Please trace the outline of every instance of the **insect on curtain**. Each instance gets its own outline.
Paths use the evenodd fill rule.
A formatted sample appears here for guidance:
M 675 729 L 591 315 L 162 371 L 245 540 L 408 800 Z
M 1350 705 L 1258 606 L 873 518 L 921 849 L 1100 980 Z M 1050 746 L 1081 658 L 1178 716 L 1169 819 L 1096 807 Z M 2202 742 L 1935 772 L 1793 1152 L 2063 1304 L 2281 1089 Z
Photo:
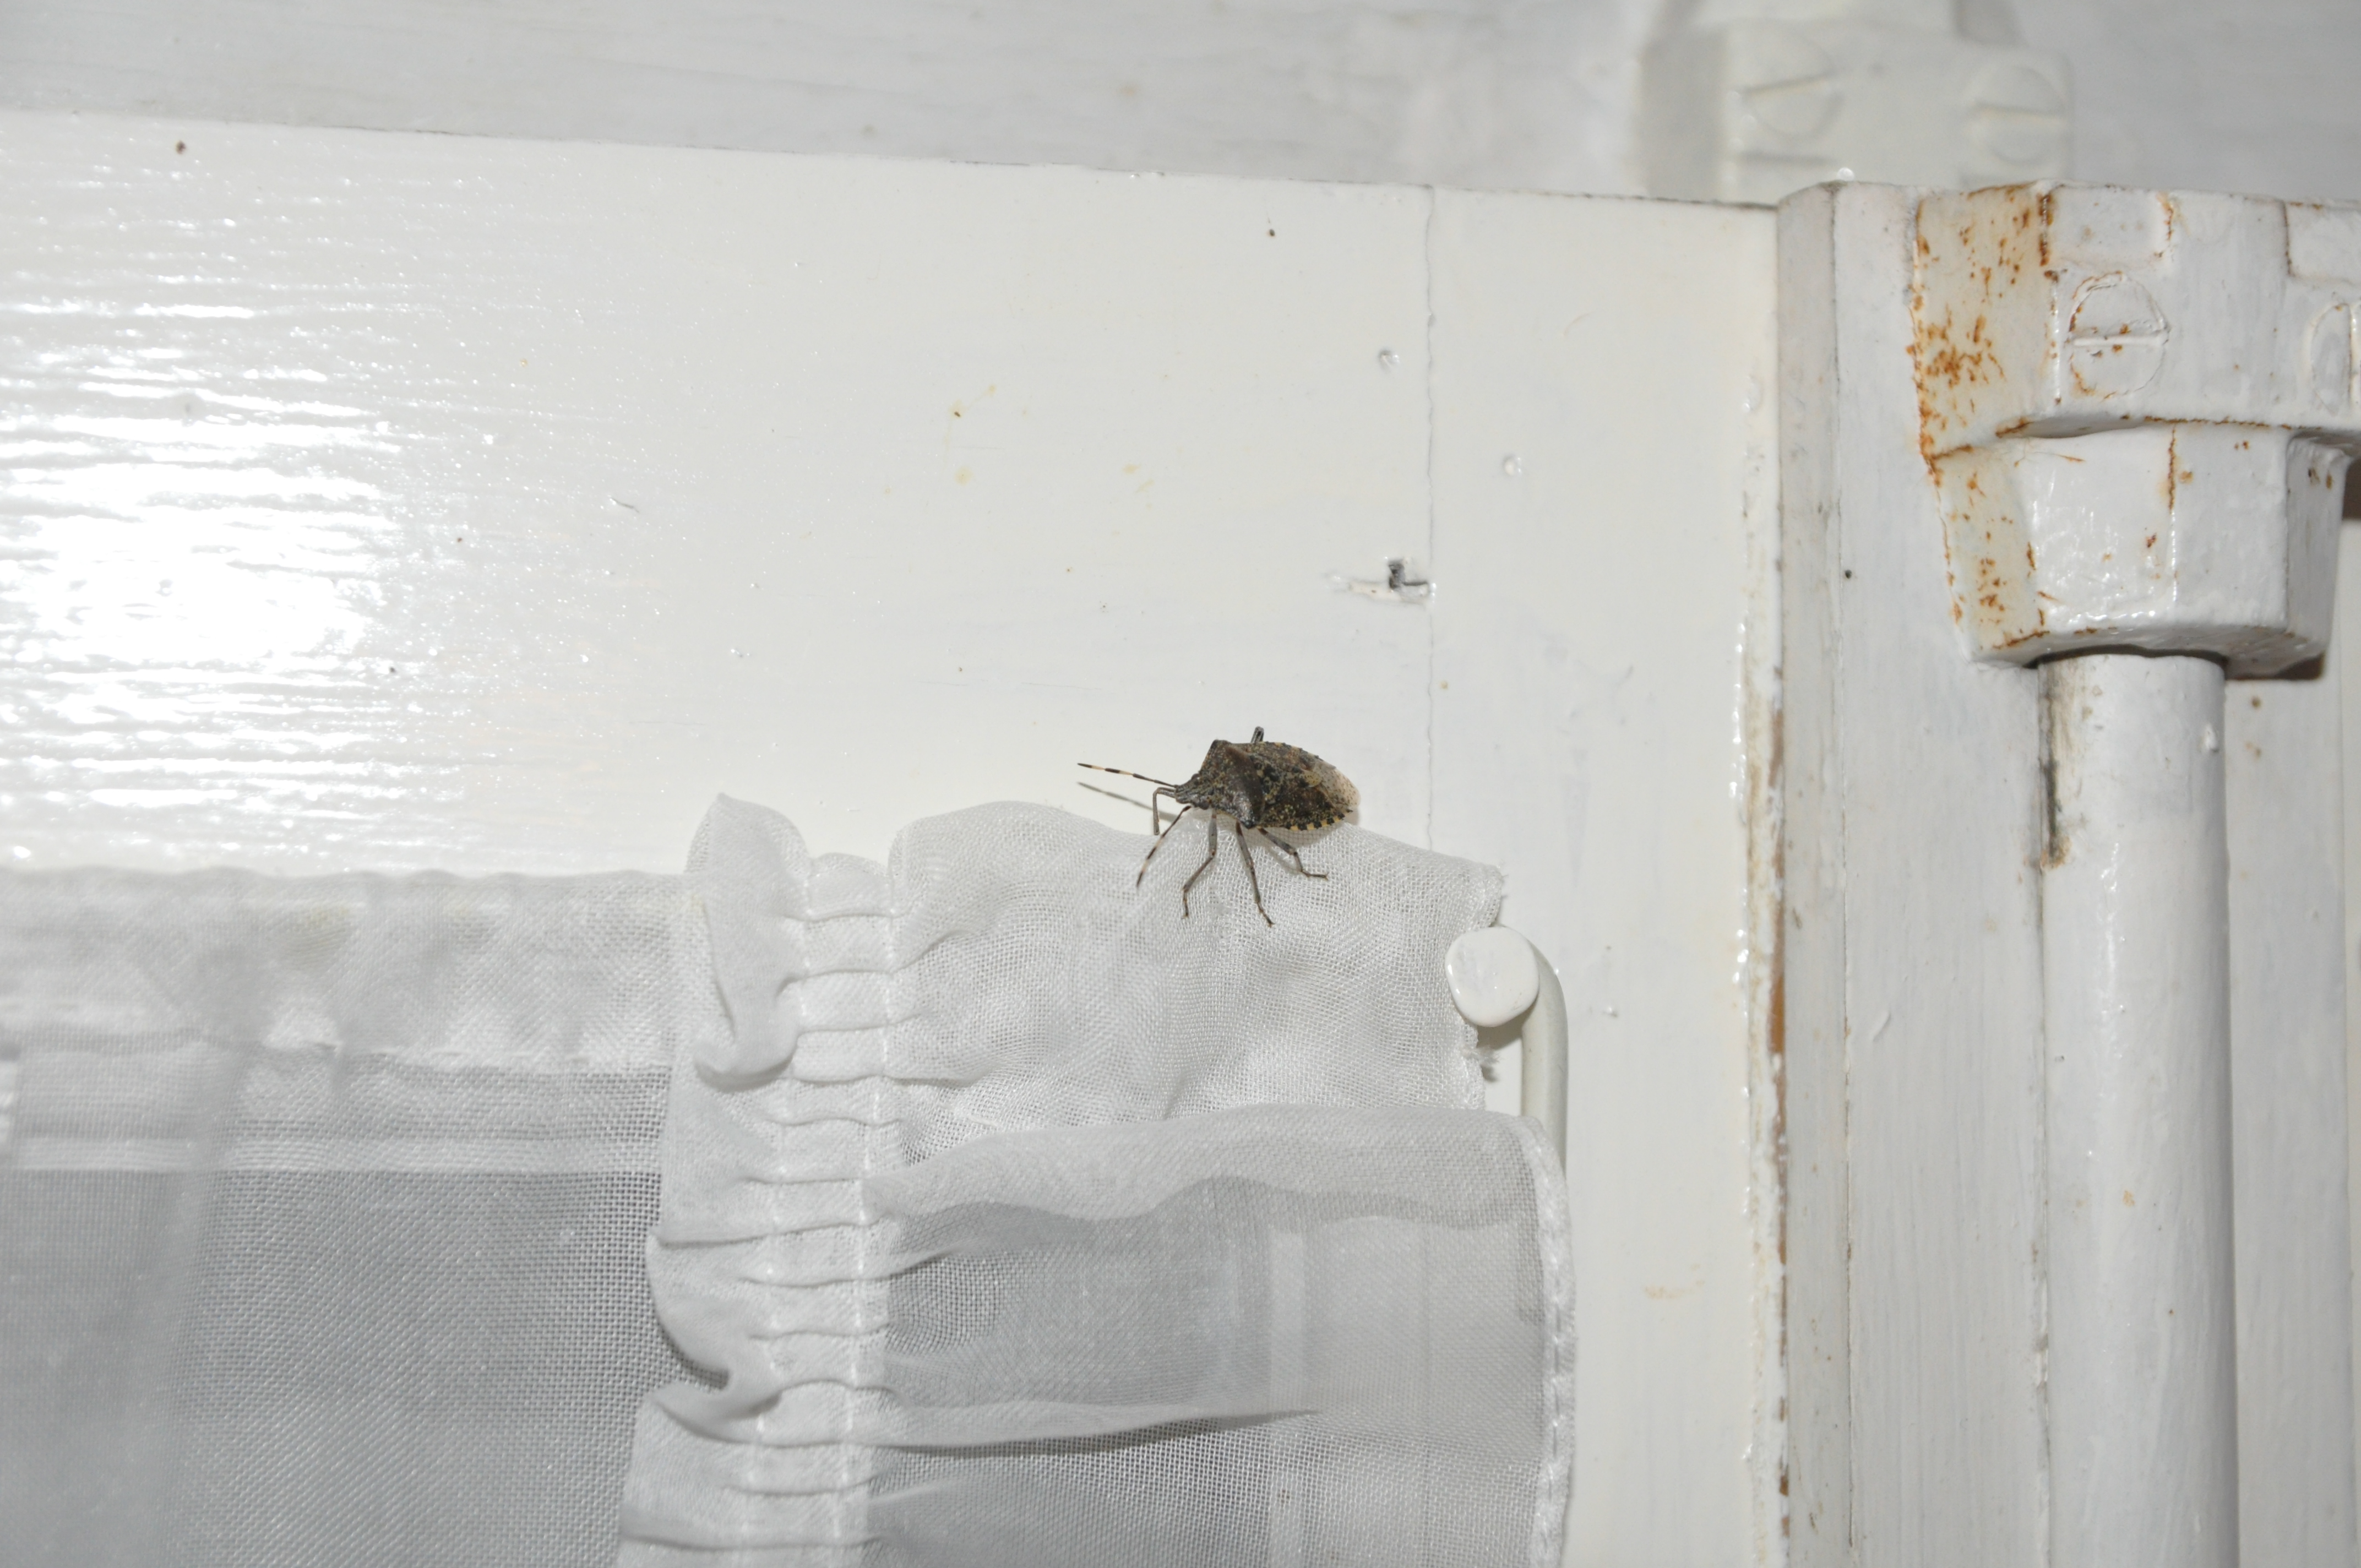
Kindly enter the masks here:
M 1472 1036 L 1444 992 L 1441 952 L 1496 913 L 1497 874 L 1340 826 L 1307 847 L 1317 864 L 1265 891 L 1234 867 L 1198 868 L 1191 909 L 1140 885 L 1141 841 L 1045 808 L 995 805 L 911 825 L 885 864 L 811 853 L 776 814 L 725 799 L 711 811 L 684 877 L 321 879 L 69 872 L 0 877 L 0 1032 L 17 1092 L 0 1150 L 0 1370 L 21 1393 L 0 1416 L 0 1487 L 22 1562 L 927 1563 L 1554 1563 L 1567 1475 L 1569 1323 L 1562 1179 L 1529 1124 L 1483 1113 Z M 1257 816 L 1234 824 L 1287 826 L 1259 773 Z
M 1218 855 L 1220 822 L 1224 816 L 1231 820 L 1257 911 L 1271 924 L 1244 833 L 1250 828 L 1292 862 L 1298 873 L 1323 880 L 1327 873 L 1309 871 L 1295 845 L 1271 836 L 1269 828 L 1312 832 L 1339 824 L 1358 806 L 1358 790 L 1335 766 L 1298 747 L 1266 740 L 1259 725 L 1246 744 L 1215 740 L 1196 773 L 1178 785 L 1126 770 L 1088 763 L 1079 765 L 1157 784 L 1150 797 L 1154 840 L 1134 883 L 1140 883 L 1169 830 L 1159 817 L 1162 798 L 1170 796 L 1180 805 L 1172 827 L 1192 808 L 1207 814 L 1207 855 L 1181 887 L 1182 914 L 1187 916 L 1190 891 L 1213 865 Z

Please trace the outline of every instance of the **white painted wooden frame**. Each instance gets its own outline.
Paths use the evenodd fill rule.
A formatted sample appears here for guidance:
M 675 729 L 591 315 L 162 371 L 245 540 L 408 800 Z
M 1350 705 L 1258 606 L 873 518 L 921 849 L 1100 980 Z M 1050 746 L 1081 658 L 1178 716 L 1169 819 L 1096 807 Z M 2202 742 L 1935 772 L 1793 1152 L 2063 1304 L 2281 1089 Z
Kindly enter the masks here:
M 1912 347 L 1920 192 L 1836 186 L 1790 198 L 1781 217 L 1784 664 L 1784 1009 L 1794 1560 L 1799 1564 L 2048 1563 L 2077 1525 L 2054 1514 L 2048 1180 L 2043 907 L 2046 795 L 2040 673 L 1977 660 L 1955 620 Z M 2345 1564 L 2354 1554 L 2349 1271 L 2344 1202 L 2342 916 L 2335 899 L 2334 675 L 2326 668 L 2284 682 L 2231 684 L 2224 725 L 2236 1255 L 2236 1531 L 2190 1561 Z M 2182 1476 L 2149 1475 L 2175 1507 Z M 2168 1401 L 2153 1417 L 2168 1424 L 2188 1414 Z

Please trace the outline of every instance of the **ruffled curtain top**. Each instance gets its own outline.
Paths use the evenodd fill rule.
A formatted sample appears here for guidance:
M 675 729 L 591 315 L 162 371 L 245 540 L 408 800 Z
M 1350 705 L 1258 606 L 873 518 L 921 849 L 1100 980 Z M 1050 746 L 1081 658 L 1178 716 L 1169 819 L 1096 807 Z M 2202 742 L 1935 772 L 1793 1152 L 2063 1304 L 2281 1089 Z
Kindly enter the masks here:
M 1521 1124 L 1483 1115 L 1473 1036 L 1444 989 L 1443 949 L 1497 914 L 1498 873 L 1345 828 L 1313 850 L 1326 880 L 1267 874 L 1271 926 L 1254 912 L 1242 868 L 1218 862 L 1184 917 L 1170 886 L 1137 884 L 1141 841 L 1044 808 L 994 805 L 912 825 L 885 865 L 808 854 L 783 817 L 724 799 L 707 819 L 689 875 L 704 903 L 730 1033 L 682 1062 L 666 1122 L 664 1211 L 649 1255 L 660 1314 L 685 1353 L 720 1379 L 659 1391 L 642 1416 L 624 1519 L 628 1560 L 692 1552 L 745 1562 L 1270 1563 L 1272 1445 L 1361 1453 L 1352 1483 L 1303 1464 L 1289 1503 L 1308 1547 L 1378 1529 L 1386 1562 L 1521 1562 L 1554 1542 L 1564 1495 L 1564 1207 L 1553 1163 Z M 1445 1544 L 1402 1558 L 1400 1527 L 1424 1541 L 1439 1508 Z M 1415 1409 L 1389 1408 L 1379 1390 L 1415 1386 Z M 1429 1387 L 1403 1359 L 1453 1377 Z
M 1442 950 L 1497 910 L 1495 873 L 1343 828 L 1304 847 L 1321 882 L 1266 860 L 1266 927 L 1230 855 L 1179 905 L 1185 853 L 1135 885 L 1143 840 L 1038 807 L 993 806 L 911 825 L 885 864 L 808 854 L 783 817 L 724 799 L 701 831 L 686 877 L 271 879 L 237 873 L 0 872 L 0 1501 L 14 1558 L 54 1563 L 1554 1563 L 1567 1478 L 1571 1352 L 1562 1178 L 1524 1124 L 1483 1113 L 1472 1037 L 1444 990 Z

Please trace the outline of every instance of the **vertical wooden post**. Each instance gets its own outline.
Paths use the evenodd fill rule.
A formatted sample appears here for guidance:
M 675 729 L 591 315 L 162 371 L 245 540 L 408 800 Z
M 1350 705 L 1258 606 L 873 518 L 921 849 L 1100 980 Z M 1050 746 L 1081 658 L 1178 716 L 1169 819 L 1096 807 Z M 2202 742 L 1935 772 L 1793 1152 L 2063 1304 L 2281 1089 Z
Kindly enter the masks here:
M 1916 194 L 1852 184 L 1805 192 L 1782 205 L 1780 232 L 1784 626 L 1784 996 L 1792 1560 L 1796 1568 L 1905 1564 L 1915 1568 L 2032 1568 L 2046 1553 L 2045 1439 L 2041 1401 L 2041 965 L 2037 891 L 2042 839 L 2038 675 L 1966 658 L 1950 620 L 1940 518 L 1920 452 L 1909 343 Z
M 1781 212 L 1785 677 L 1786 1048 L 1794 1530 L 1797 1563 L 2052 1563 L 2058 1568 L 2227 1568 L 2240 1553 L 2322 1567 L 2351 1561 L 2344 1269 L 2311 1261 L 2338 1251 L 2342 1218 L 2316 1200 L 2344 1164 L 2343 1127 L 2267 1092 L 2248 1115 L 2230 1097 L 2240 1058 L 2326 1080 L 2307 999 L 2336 989 L 2297 912 L 2324 902 L 2281 844 L 2317 843 L 2313 820 L 2233 823 L 2225 805 L 2224 680 L 2301 666 L 2325 647 L 2346 452 L 2361 442 L 2361 213 L 2263 200 L 2042 185 L 1954 194 L 1833 187 L 1790 198 Z M 2290 1387 L 2286 1355 L 2301 1347 L 2335 1396 Z M 2237 1450 L 2248 1432 L 2268 1444 L 2269 1470 L 2242 1476 Z M 2228 889 L 2237 871 L 2285 879 L 2289 897 Z M 2256 992 L 2278 972 L 2298 988 L 2283 1005 Z M 2234 1191 L 2233 1169 L 2273 1182 L 2270 1193 Z M 2282 779 L 2249 809 L 2301 794 Z

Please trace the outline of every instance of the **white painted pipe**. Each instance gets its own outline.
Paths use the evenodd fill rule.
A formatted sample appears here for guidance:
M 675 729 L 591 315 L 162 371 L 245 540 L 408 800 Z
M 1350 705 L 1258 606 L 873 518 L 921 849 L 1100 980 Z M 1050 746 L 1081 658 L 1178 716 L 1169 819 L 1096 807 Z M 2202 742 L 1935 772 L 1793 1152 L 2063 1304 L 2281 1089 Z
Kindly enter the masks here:
M 2227 901 L 2223 764 L 2224 668 L 2205 658 L 2094 653 L 2043 666 L 2053 815 L 2041 888 L 2048 1062 L 2048 1389 L 2053 1568 L 2235 1568 L 2237 1480 L 2230 1121 Z

